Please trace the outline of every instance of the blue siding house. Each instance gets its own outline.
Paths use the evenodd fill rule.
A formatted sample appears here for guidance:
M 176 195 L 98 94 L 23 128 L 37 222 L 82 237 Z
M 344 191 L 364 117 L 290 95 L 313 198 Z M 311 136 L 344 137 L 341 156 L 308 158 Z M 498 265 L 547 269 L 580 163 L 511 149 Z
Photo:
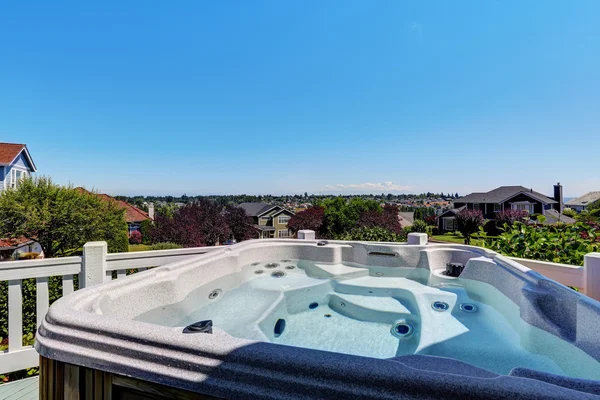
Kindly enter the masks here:
M 20 180 L 31 175 L 32 173 L 36 172 L 36 167 L 25 144 L 0 143 L 0 192 L 8 188 L 14 188 L 18 186 Z

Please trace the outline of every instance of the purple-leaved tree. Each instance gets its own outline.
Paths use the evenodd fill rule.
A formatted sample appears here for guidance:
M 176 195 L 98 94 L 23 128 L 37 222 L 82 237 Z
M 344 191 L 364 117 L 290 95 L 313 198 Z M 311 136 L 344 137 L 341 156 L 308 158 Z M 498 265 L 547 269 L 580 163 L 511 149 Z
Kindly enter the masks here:
M 472 234 L 477 232 L 484 222 L 484 218 L 482 212 L 478 210 L 472 210 L 464 209 L 456 215 L 457 229 L 465 238 L 465 244 L 469 245 Z

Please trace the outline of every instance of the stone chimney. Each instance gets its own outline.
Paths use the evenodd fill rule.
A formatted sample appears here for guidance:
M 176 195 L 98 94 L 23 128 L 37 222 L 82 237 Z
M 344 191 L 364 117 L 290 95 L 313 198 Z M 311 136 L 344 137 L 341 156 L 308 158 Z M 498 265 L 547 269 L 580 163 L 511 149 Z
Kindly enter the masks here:
M 563 198 L 563 190 L 562 186 L 560 182 L 555 185 L 554 186 L 554 200 L 555 200 L 559 203 L 557 211 L 559 211 L 562 215 L 564 207 Z
M 154 220 L 154 204 L 155 203 L 151 202 L 149 203 L 148 204 L 148 214 L 151 219 Z

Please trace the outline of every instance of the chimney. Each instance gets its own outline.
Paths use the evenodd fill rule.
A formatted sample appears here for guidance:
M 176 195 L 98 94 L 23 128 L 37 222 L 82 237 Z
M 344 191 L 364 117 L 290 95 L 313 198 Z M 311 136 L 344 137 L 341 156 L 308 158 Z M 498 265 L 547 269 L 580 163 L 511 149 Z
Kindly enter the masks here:
M 559 211 L 562 215 L 564 207 L 563 200 L 563 189 L 559 181 L 554 187 L 554 200 L 555 200 L 559 203 L 557 211 Z
M 148 214 L 151 219 L 154 220 L 154 204 L 155 203 L 151 202 L 149 203 L 148 204 Z

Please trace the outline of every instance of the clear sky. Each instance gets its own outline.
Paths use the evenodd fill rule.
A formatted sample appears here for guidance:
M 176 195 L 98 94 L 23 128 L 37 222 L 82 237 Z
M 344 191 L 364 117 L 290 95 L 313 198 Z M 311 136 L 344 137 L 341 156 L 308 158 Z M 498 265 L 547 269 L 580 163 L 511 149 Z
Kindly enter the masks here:
M 24 1 L 0 2 L 0 141 L 27 144 L 41 174 L 50 175 L 58 182 L 84 186 L 113 194 L 179 194 L 345 192 L 468 192 L 489 190 L 500 185 L 523 185 L 551 195 L 555 182 L 562 182 L 567 197 L 600 188 L 600 1 L 349 1 L 72 1 Z

